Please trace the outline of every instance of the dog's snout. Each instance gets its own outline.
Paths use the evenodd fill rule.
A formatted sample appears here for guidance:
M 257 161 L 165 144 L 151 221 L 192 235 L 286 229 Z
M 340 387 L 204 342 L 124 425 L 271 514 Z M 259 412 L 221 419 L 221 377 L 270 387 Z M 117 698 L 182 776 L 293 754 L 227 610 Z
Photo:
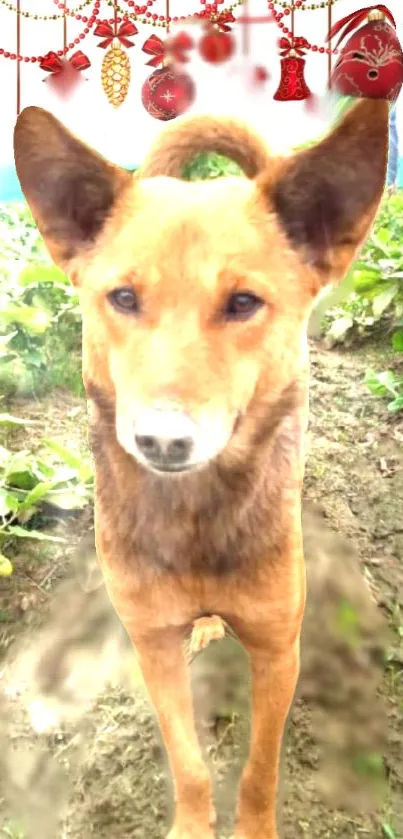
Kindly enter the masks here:
M 151 467 L 160 471 L 180 471 L 188 467 L 190 462 L 195 443 L 196 425 L 189 416 L 179 411 L 165 411 L 157 409 L 148 412 L 139 419 L 135 426 L 135 444 L 142 457 L 148 462 Z

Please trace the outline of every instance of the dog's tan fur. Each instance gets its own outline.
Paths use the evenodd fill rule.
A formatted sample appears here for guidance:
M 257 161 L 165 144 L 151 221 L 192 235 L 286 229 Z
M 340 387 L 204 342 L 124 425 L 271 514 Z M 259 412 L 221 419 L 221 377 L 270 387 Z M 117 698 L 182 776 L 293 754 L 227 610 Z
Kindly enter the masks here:
M 112 166 L 69 134 L 50 114 L 28 107 L 18 118 L 15 134 L 15 159 L 22 188 L 53 258 L 67 271 L 79 289 L 83 314 L 83 374 L 89 403 L 91 433 L 96 469 L 96 526 L 98 555 L 112 601 L 135 646 L 168 751 L 175 783 L 176 815 L 169 839 L 213 839 L 210 777 L 202 759 L 194 725 L 184 640 L 192 629 L 193 652 L 222 634 L 221 620 L 232 627 L 251 656 L 253 722 L 250 751 L 240 789 L 235 839 L 277 839 L 276 798 L 280 744 L 298 676 L 300 631 L 305 599 L 300 512 L 307 410 L 307 367 L 306 326 L 314 299 L 325 284 L 342 278 L 370 228 L 383 192 L 387 160 L 388 104 L 381 101 L 361 101 L 323 142 L 290 158 L 271 160 L 263 143 L 246 127 L 233 120 L 194 117 L 174 125 L 162 135 L 135 177 Z M 175 400 L 205 431 L 207 452 L 209 434 L 224 440 L 199 470 L 170 479 L 147 470 L 118 441 L 116 423 L 129 428 L 132 417 L 158 400 Z M 221 151 L 241 164 L 248 177 L 187 184 L 180 178 L 183 167 L 198 151 Z M 245 289 L 258 295 L 265 303 L 247 322 L 229 324 L 221 315 L 227 295 Z M 107 300 L 110 290 L 133 285 L 144 304 L 138 318 L 117 313 Z

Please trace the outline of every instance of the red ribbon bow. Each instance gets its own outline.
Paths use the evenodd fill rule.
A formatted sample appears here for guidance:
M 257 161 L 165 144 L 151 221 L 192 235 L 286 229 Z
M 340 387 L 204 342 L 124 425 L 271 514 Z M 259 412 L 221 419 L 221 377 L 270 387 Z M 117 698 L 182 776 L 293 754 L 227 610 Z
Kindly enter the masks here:
M 54 52 L 50 51 L 43 58 L 39 65 L 41 69 L 53 74 L 56 75 L 60 74 L 64 68 L 66 60 L 61 58 Z M 87 69 L 91 66 L 91 63 L 86 55 L 82 51 L 78 50 L 72 56 L 67 59 L 68 62 L 75 70 L 80 71 Z
M 149 55 L 153 56 L 146 64 L 155 67 L 162 63 L 164 59 L 168 56 L 179 63 L 186 63 L 189 59 L 185 52 L 193 47 L 194 43 L 192 38 L 186 33 L 183 32 L 170 39 L 163 41 L 154 34 L 149 37 L 142 46 L 142 51 Z
M 133 42 L 128 37 L 138 34 L 138 29 L 131 21 L 126 20 L 117 28 L 104 21 L 97 25 L 94 31 L 94 35 L 105 39 L 98 44 L 99 47 L 105 49 L 111 44 L 115 37 L 124 47 L 128 48 L 134 46 Z
M 336 49 L 343 39 L 362 23 L 365 21 L 371 11 L 378 11 L 382 12 L 389 22 L 396 28 L 396 24 L 393 15 L 386 6 L 380 4 L 358 10 L 346 16 L 334 24 L 327 36 L 326 41 L 332 40 L 335 36 L 341 32 L 340 37 L 336 45 Z M 340 31 L 344 28 L 344 32 Z
M 280 53 L 281 57 L 285 57 L 289 56 L 290 52 L 293 51 L 299 56 L 301 57 L 305 55 L 305 52 L 308 46 L 307 40 L 303 37 L 294 37 L 292 40 L 286 37 L 282 37 L 279 41 Z
M 214 22 L 222 32 L 230 32 L 232 27 L 227 24 L 235 22 L 235 18 L 231 11 L 222 11 L 219 15 L 214 21 Z

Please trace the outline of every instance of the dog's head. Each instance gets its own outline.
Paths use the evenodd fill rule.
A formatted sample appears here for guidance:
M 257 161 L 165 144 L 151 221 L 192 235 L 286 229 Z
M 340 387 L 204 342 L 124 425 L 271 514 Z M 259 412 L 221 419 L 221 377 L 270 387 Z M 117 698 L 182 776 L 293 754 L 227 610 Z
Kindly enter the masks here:
M 324 285 L 342 278 L 370 229 L 383 192 L 388 148 L 388 104 L 382 100 L 360 101 L 328 137 L 315 146 L 285 159 L 270 158 L 262 142 L 237 121 L 195 117 L 177 123 L 165 131 L 139 172 L 134 175 L 112 165 L 71 135 L 52 115 L 38 108 L 26 108 L 18 119 L 15 131 L 15 159 L 21 186 L 53 259 L 67 271 L 80 292 L 84 329 L 84 380 L 89 394 L 96 391 L 115 409 L 117 438 L 121 446 L 143 464 L 158 471 L 179 471 L 202 466 L 225 451 L 237 456 L 252 433 L 269 434 L 280 406 L 291 392 L 304 358 L 306 325 L 315 298 Z M 241 163 L 247 177 L 188 183 L 180 177 L 184 163 L 202 149 L 219 151 Z

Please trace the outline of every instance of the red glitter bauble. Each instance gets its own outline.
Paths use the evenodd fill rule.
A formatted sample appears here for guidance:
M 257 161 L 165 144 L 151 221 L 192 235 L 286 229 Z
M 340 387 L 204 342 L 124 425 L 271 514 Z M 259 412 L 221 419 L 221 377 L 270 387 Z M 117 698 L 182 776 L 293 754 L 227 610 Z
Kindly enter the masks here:
M 331 81 L 331 87 L 343 96 L 387 99 L 392 103 L 398 98 L 403 82 L 403 59 L 402 50 L 394 28 L 385 20 L 372 20 L 357 30 L 347 42 L 341 51 L 340 56 L 334 68 Z
M 222 63 L 231 58 L 235 50 L 235 42 L 233 36 L 229 33 L 221 32 L 217 30 L 209 30 L 201 39 L 198 46 L 200 55 L 206 62 L 214 64 Z
M 165 67 L 156 70 L 147 78 L 142 87 L 141 96 L 143 106 L 152 117 L 163 121 L 168 121 L 186 112 L 194 100 L 195 96 L 195 84 L 188 74 L 174 70 L 170 67 Z

